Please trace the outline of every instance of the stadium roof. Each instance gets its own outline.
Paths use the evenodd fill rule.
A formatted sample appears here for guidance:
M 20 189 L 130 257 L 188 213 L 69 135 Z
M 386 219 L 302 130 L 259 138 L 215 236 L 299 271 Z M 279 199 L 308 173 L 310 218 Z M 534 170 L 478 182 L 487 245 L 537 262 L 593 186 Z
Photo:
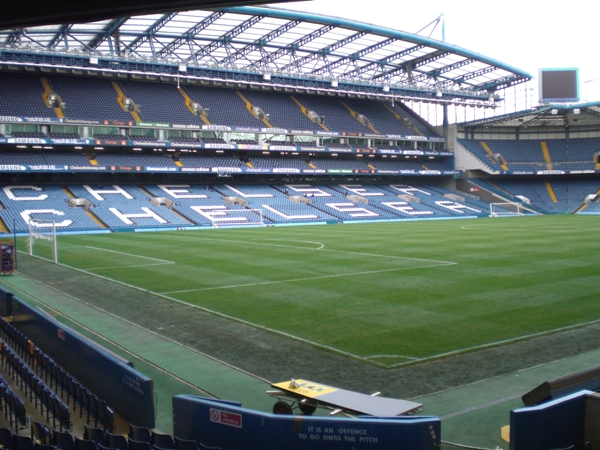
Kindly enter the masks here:
M 503 127 L 516 128 L 549 127 L 579 127 L 592 126 L 596 127 L 600 125 L 600 102 L 585 102 L 587 103 L 551 104 L 543 104 L 533 108 L 512 113 L 461 123 L 458 125 L 465 128 L 488 127 L 494 127 L 499 128 Z
M 503 89 L 530 80 L 528 73 L 477 53 L 423 36 L 343 19 L 263 7 L 233 7 L 180 12 L 170 12 L 108 19 L 90 23 L 49 25 L 0 31 L 0 53 L 21 50 L 36 52 L 68 52 L 120 59 L 163 62 L 194 67 L 220 68 L 236 72 L 255 72 L 269 80 L 272 74 L 309 80 L 322 79 L 331 80 L 331 88 L 341 83 L 364 83 L 378 86 L 383 95 L 395 86 L 428 91 L 435 98 L 478 98 L 492 101 L 489 96 Z

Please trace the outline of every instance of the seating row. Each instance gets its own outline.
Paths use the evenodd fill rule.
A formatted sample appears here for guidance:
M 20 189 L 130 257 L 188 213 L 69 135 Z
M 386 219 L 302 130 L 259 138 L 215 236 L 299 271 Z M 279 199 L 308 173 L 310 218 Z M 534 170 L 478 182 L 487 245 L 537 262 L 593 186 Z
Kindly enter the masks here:
M 104 400 L 100 399 L 52 360 L 49 356 L 36 346 L 21 332 L 0 316 L 0 333 L 5 342 L 2 346 L 3 363 L 10 375 L 14 377 L 17 383 L 35 404 L 48 421 L 52 419 L 54 428 L 57 424 L 61 431 L 71 429 L 71 421 L 69 409 L 72 401 L 73 412 L 79 412 L 79 417 L 83 418 L 84 411 L 86 423 L 94 422 L 94 426 L 100 425 L 106 429 L 114 429 L 114 412 Z

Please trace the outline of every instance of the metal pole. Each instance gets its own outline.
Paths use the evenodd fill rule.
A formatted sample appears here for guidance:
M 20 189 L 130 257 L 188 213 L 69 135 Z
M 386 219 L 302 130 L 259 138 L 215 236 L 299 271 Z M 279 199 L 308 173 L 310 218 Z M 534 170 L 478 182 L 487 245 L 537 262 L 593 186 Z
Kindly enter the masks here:
M 14 256 L 14 267 L 16 271 L 17 269 L 17 245 L 16 226 L 16 219 L 13 219 L 13 230 L 14 250 L 13 252 Z

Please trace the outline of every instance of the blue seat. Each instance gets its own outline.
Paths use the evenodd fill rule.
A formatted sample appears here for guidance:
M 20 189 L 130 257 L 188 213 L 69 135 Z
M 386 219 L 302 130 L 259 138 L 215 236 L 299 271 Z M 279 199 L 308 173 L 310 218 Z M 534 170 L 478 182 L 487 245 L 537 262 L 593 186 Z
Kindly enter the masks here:
M 75 443 L 73 435 L 67 432 L 57 431 L 55 429 L 53 437 L 53 443 L 58 450 L 75 450 Z
M 87 440 L 91 440 L 100 445 L 106 445 L 107 440 L 105 432 L 103 429 L 99 428 L 92 427 L 87 424 L 84 424 L 84 431 L 83 438 Z
M 152 443 L 152 436 L 149 428 L 144 427 L 140 427 L 130 424 L 129 427 L 129 438 L 139 442 L 143 442 Z
M 34 441 L 31 437 L 18 435 L 16 434 L 14 437 L 14 446 L 15 450 L 35 450 L 35 445 Z
M 0 428 L 0 448 L 4 450 L 5 449 L 7 450 L 12 449 L 14 440 L 14 435 L 12 431 L 8 428 L 2 428 L 4 427 Z
M 119 450 L 128 450 L 129 446 L 127 438 L 125 436 L 111 433 L 112 432 L 106 432 L 107 439 L 106 444 L 111 448 L 115 448 Z
M 129 441 L 129 450 L 153 450 L 151 443 L 149 442 L 138 441 L 130 438 Z
M 152 437 L 152 445 L 159 448 L 168 450 L 172 450 L 175 448 L 175 444 L 172 435 L 159 433 L 152 431 L 151 435 Z
M 50 444 L 52 435 L 50 428 L 40 422 L 34 421 L 30 422 L 31 437 L 36 443 L 45 444 Z
M 75 437 L 75 450 L 98 450 L 97 444 L 94 441 L 86 439 L 82 439 L 77 437 Z

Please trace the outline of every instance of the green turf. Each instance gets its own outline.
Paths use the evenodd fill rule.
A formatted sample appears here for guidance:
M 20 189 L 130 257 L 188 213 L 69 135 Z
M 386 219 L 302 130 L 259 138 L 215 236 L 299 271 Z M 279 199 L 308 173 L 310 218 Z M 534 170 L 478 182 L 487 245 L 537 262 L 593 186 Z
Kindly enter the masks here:
M 59 237 L 59 262 L 181 301 L 315 344 L 379 366 L 392 367 L 585 323 L 600 320 L 600 303 L 597 296 L 600 285 L 600 239 L 600 216 L 554 216 L 367 224 L 144 233 L 123 233 Z M 40 245 L 35 249 L 42 256 L 49 256 L 49 246 Z

